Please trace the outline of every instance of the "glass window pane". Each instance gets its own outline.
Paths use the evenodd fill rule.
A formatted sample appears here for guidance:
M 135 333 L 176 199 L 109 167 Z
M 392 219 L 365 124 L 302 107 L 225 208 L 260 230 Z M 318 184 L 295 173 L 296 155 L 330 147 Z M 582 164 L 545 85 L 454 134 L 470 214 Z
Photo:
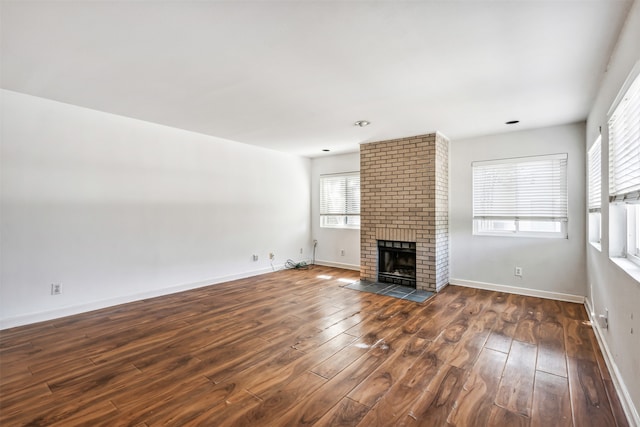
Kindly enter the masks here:
M 546 155 L 479 161 L 472 162 L 472 174 L 474 233 L 513 236 L 567 238 L 565 223 L 568 217 L 567 165 L 568 153 L 558 153 Z M 519 218 L 527 219 L 519 222 Z
M 345 216 L 341 215 L 324 215 L 322 216 L 321 217 L 321 226 L 324 227 L 337 227 L 344 226 L 345 224 Z
M 640 256 L 640 204 L 626 204 L 627 216 L 627 256 L 636 257 Z
M 559 233 L 562 229 L 560 221 L 519 221 L 519 230 L 523 232 L 538 232 Z
M 343 174 L 320 175 L 320 227 L 349 228 L 359 228 L 360 200 L 360 177 L 358 172 L 351 172 Z
M 360 216 L 348 216 L 346 217 L 347 225 L 356 227 L 355 226 L 359 227 L 360 225 Z
M 589 241 L 593 243 L 601 243 L 601 212 L 589 212 Z
M 477 220 L 477 228 L 479 232 L 516 232 L 515 220 Z

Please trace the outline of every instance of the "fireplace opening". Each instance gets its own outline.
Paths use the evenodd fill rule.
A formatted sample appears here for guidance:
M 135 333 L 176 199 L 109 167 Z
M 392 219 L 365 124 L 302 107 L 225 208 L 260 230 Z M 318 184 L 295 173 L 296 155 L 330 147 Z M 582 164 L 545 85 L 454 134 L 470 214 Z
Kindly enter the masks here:
M 378 240 L 378 281 L 381 282 L 406 286 L 416 288 L 416 242 L 407 242 Z

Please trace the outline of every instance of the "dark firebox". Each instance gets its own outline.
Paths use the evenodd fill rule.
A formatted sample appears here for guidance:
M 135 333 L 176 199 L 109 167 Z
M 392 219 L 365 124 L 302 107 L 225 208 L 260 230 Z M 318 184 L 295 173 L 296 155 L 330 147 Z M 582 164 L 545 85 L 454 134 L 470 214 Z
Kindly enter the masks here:
M 416 288 L 416 242 L 407 242 L 378 240 L 378 281 L 381 282 L 401 285 Z

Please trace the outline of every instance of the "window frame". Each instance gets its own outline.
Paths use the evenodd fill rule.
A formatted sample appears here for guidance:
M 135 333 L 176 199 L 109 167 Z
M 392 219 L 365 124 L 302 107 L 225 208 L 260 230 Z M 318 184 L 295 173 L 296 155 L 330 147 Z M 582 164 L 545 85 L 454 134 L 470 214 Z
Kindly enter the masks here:
M 568 153 L 547 154 L 472 162 L 472 213 L 473 235 L 486 236 L 553 238 L 568 238 Z M 549 224 L 555 227 L 554 231 L 523 230 L 523 224 L 533 225 L 537 222 Z M 540 199 L 540 189 L 547 191 L 542 198 L 544 208 L 539 207 L 534 197 Z M 539 176 L 528 172 L 533 168 L 545 173 Z M 511 189 L 505 189 L 502 183 L 511 183 Z M 496 227 L 498 224 L 505 225 L 508 229 Z
M 626 212 L 627 218 L 626 231 L 627 235 L 625 252 L 626 254 L 626 258 L 640 267 L 640 203 L 628 203 L 626 206 Z
M 626 169 L 630 164 L 633 172 L 640 172 L 640 145 L 635 159 L 633 155 L 627 157 L 629 150 L 634 148 L 633 141 L 629 142 L 627 136 L 631 134 L 640 139 L 640 121 L 629 120 L 632 124 L 623 123 L 623 129 L 619 129 L 620 115 L 628 119 L 627 108 L 630 100 L 635 101 L 637 112 L 640 112 L 640 60 L 634 68 L 622 87 L 607 115 L 609 162 L 609 197 L 610 203 L 632 201 L 640 199 L 640 180 L 634 180 L 630 183 L 626 182 L 619 182 L 618 166 L 621 170 L 623 164 L 625 172 L 630 172 Z M 624 153 L 624 161 L 618 159 Z M 620 133 L 624 137 L 617 138 Z M 630 99 L 631 95 L 635 97 Z
M 600 134 L 588 151 L 587 158 L 587 183 L 588 187 L 587 192 L 588 228 L 588 239 L 591 244 L 600 250 L 602 234 L 602 217 L 601 213 L 602 209 L 602 138 Z
M 320 175 L 319 184 L 319 219 L 321 228 L 348 229 L 360 229 L 360 171 L 353 171 L 351 172 L 345 172 Z M 341 185 L 340 191 L 344 190 L 344 194 L 333 195 L 334 198 L 343 198 L 344 207 L 329 206 L 330 202 L 326 197 L 330 197 L 325 193 L 327 187 L 324 182 L 329 180 L 336 181 L 345 181 Z M 349 181 L 353 181 L 355 177 L 356 178 L 357 186 L 349 185 Z M 330 219 L 337 220 L 337 223 L 331 223 Z M 357 195 L 353 194 L 357 187 Z
M 608 140 L 609 148 L 609 257 L 620 265 L 626 271 L 638 280 L 638 275 L 636 271 L 640 266 L 640 224 L 640 149 L 640 145 L 636 145 L 636 141 L 640 140 L 640 124 L 633 120 L 634 114 L 640 111 L 640 61 L 638 61 L 622 87 L 607 114 Z M 631 176 L 630 182 L 624 181 L 620 185 L 615 178 L 621 176 Z M 619 259 L 625 259 L 633 263 L 633 267 L 619 263 Z M 630 117 L 630 120 L 620 122 L 620 117 Z M 626 175 L 621 174 L 619 168 L 626 170 Z M 630 110 L 631 114 L 623 110 Z M 624 137 L 617 138 L 617 134 Z

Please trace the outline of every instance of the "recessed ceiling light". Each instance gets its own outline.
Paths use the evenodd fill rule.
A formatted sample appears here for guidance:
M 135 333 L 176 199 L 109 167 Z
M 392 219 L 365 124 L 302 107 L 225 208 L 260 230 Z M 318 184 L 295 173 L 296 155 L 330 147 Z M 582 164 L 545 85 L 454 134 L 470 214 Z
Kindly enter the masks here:
M 356 121 L 354 124 L 355 126 L 364 127 L 369 125 L 370 123 L 369 121 L 363 120 L 359 120 L 361 121 Z
M 331 150 L 329 149 L 322 149 L 323 152 L 328 152 Z
M 509 125 L 516 124 L 520 122 L 519 120 L 513 120 L 505 122 L 505 124 Z

